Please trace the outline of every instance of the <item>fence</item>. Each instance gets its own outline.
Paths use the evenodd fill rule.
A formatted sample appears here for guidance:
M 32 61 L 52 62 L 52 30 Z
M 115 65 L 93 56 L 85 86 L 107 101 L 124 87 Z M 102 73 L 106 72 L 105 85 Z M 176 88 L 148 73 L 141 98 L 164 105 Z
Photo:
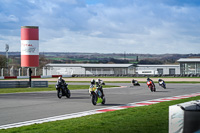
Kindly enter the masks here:
M 29 70 L 28 72 L 29 68 L 14 68 L 16 67 L 2 68 L 0 66 L 0 76 L 28 76 L 29 74 Z M 31 68 L 32 70 L 32 76 L 41 75 L 42 75 L 42 70 L 44 69 L 36 68 Z

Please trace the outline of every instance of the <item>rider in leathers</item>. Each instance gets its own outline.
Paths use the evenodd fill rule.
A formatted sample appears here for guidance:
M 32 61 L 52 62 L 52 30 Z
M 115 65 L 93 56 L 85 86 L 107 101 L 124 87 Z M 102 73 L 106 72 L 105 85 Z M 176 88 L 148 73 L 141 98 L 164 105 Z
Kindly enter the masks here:
M 57 85 L 61 85 L 62 86 L 66 84 L 64 79 L 61 78 L 63 77 L 58 77 L 57 84 Z
M 102 81 L 104 80 L 97 79 L 96 82 L 96 87 L 100 90 L 102 94 L 101 98 L 103 98 L 104 95 L 102 85 L 104 85 L 106 84 Z
M 155 88 L 156 88 L 154 83 L 152 79 L 148 78 L 147 77 L 147 82 L 150 81 L 151 81 L 154 87 Z

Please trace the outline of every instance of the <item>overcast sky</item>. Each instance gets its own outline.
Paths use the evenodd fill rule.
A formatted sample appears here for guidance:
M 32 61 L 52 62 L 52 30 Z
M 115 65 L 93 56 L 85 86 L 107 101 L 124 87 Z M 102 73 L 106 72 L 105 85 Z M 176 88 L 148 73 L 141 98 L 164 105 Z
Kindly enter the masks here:
M 5 51 L 5 44 L 9 44 L 10 48 L 9 51 L 21 51 L 21 41 L 21 26 L 39 26 L 39 52 L 83 52 L 114 53 L 149 53 L 153 54 L 174 53 L 188 54 L 189 53 L 200 53 L 200 0 L 0 0 L 0 51 Z

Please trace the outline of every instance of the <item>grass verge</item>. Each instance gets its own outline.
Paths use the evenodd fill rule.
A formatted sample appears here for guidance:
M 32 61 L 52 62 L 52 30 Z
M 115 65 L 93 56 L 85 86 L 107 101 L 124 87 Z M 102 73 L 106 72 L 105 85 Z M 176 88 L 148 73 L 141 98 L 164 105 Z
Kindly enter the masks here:
M 56 91 L 55 85 L 49 85 L 49 87 L 39 88 L 0 88 L 0 94 L 7 93 L 17 93 L 26 92 L 30 92 L 45 91 Z M 90 87 L 87 85 L 68 85 L 68 87 L 70 90 L 83 89 L 87 89 Z M 119 86 L 117 86 L 105 85 L 104 88 L 117 87 Z
M 36 124 L 17 128 L 13 128 L 4 130 L 0 130 L 0 133 L 56 133 L 78 133 L 76 132 L 85 133 L 93 132 L 98 133 L 135 133 L 168 133 L 168 114 L 169 106 L 177 104 L 194 100 L 199 100 L 200 96 L 189 98 L 184 99 L 171 101 L 167 102 L 164 102 L 152 105 L 132 108 L 110 112 L 93 115 L 77 118 L 70 119 L 59 121 L 51 122 L 40 124 Z

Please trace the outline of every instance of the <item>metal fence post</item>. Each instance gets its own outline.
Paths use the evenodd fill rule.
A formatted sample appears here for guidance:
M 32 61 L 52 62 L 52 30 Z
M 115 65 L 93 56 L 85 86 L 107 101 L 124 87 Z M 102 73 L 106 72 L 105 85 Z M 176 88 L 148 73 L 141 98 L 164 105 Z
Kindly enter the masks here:
M 3 67 L 1 70 L 1 75 L 3 78 Z
M 21 68 L 19 68 L 19 76 L 21 76 L 21 72 L 20 74 Z

